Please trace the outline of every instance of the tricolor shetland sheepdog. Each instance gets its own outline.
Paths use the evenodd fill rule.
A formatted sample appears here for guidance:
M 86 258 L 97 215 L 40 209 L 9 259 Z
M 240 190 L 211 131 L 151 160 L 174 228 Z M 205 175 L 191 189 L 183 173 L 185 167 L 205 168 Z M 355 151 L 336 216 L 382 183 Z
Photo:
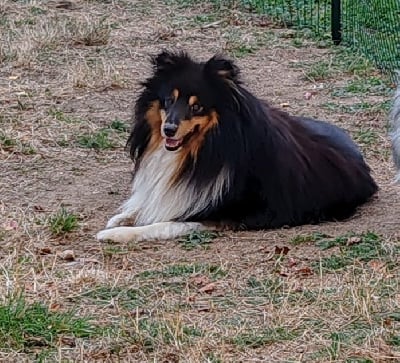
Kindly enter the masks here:
M 220 56 L 214 56 L 206 62 L 196 62 L 186 54 L 163 51 L 152 59 L 154 68 L 152 76 L 142 83 L 143 89 L 136 103 L 134 123 L 127 145 L 134 163 L 133 183 L 131 196 L 121 207 L 120 213 L 110 219 L 105 230 L 98 232 L 97 239 L 121 242 L 156 239 L 170 239 L 194 231 L 226 228 L 254 230 L 267 229 L 345 219 L 351 216 L 359 205 L 367 201 L 378 189 L 359 150 L 345 131 L 328 123 L 307 118 L 292 116 L 263 102 L 248 91 L 239 79 L 239 70 L 233 62 Z

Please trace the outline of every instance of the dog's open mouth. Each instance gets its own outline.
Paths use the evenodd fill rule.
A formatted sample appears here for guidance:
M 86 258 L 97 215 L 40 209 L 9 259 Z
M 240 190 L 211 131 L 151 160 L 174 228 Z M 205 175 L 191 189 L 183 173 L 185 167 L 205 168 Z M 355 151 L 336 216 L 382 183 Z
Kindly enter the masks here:
M 183 143 L 183 138 L 179 139 L 167 138 L 165 140 L 165 148 L 169 151 L 174 151 L 181 147 L 181 146 Z
M 169 151 L 174 151 L 178 150 L 181 146 L 189 142 L 191 137 L 199 131 L 199 127 L 197 124 L 192 131 L 187 134 L 183 137 L 178 139 L 174 138 L 170 138 L 166 137 L 164 143 L 165 141 L 165 148 Z

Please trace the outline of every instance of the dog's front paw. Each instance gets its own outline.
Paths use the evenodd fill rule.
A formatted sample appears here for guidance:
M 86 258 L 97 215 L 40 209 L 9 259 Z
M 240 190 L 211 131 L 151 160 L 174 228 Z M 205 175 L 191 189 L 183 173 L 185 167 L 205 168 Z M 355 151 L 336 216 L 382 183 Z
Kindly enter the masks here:
M 116 228 L 105 229 L 97 233 L 96 238 L 99 241 L 110 241 L 120 243 L 125 243 L 133 241 L 137 241 L 141 240 L 140 236 L 135 231 L 135 227 L 114 227 Z
M 107 240 L 114 241 L 115 236 L 112 230 L 113 229 L 104 229 L 106 230 L 101 230 L 101 231 L 97 233 L 96 238 L 99 241 L 105 241 Z
M 125 220 L 126 216 L 122 213 L 120 214 L 118 214 L 109 219 L 106 226 L 107 230 L 109 228 L 117 227 L 118 226 Z

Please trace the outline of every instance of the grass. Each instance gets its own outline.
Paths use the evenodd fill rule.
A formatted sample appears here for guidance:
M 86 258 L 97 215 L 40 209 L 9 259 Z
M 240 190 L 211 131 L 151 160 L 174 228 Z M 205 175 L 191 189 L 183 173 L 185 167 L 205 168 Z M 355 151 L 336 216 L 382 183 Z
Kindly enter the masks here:
M 186 236 L 178 241 L 181 245 L 183 249 L 188 250 L 190 250 L 198 247 L 202 247 L 206 248 L 212 241 L 214 239 L 218 237 L 218 234 L 213 232 L 205 231 L 195 231 Z
M 48 219 L 48 225 L 51 232 L 55 235 L 62 235 L 73 231 L 78 228 L 78 217 L 74 214 L 68 211 L 63 207 L 62 207 Z
M 201 274 L 205 274 L 209 275 L 213 279 L 218 279 L 223 277 L 227 275 L 227 271 L 224 270 L 221 266 L 215 265 L 204 264 L 194 263 L 193 264 L 187 263 L 182 264 L 176 264 L 170 265 L 161 270 L 152 270 L 144 271 L 138 275 L 141 279 L 145 279 L 159 277 L 167 278 L 180 277 L 188 277 L 194 275 Z
M 117 303 L 119 307 L 132 311 L 138 307 L 146 306 L 146 305 L 151 297 L 152 292 L 149 286 L 132 287 L 126 286 L 112 286 L 100 285 L 90 290 L 83 292 L 76 300 L 90 301 L 91 304 L 107 306 Z
M 260 331 L 256 332 L 242 333 L 235 336 L 231 341 L 233 344 L 238 346 L 242 348 L 258 348 L 266 345 L 270 345 L 274 343 L 283 342 L 295 339 L 299 333 L 288 330 L 287 327 L 276 327 L 278 328 L 267 329 Z
M 67 25 L 70 32 L 70 36 L 72 41 L 75 45 L 94 46 L 99 46 L 106 45 L 109 40 L 112 28 L 106 17 L 103 17 L 99 19 L 93 19 L 89 17 L 85 17 L 84 19 L 77 21 L 73 21 Z
M 366 145 L 373 145 L 379 142 L 379 135 L 376 130 L 369 128 L 361 128 L 355 132 L 354 138 L 358 143 Z
M 14 139 L 10 137 L 3 132 L 0 132 L 0 146 L 2 150 L 8 151 L 12 150 L 17 145 L 17 141 Z
M 103 129 L 92 133 L 79 136 L 77 140 L 77 144 L 81 147 L 90 149 L 101 150 L 111 149 L 117 147 L 117 146 L 111 138 L 108 129 Z
M 400 55 L 397 45 L 400 39 L 398 25 L 391 15 L 400 12 L 400 6 L 396 0 L 390 0 L 385 2 L 367 3 L 362 4 L 349 2 L 342 4 L 342 36 L 345 44 L 353 48 L 348 52 L 362 52 L 364 59 L 369 59 L 370 63 L 393 74 L 393 70 L 400 69 Z M 320 4 L 317 0 L 302 4 L 297 2 L 283 1 L 278 3 L 274 0 L 243 0 L 238 2 L 238 5 L 258 14 L 267 14 L 272 19 L 279 23 L 299 29 L 308 29 L 315 39 L 323 39 L 329 37 L 331 9 L 328 3 Z M 322 76 L 326 79 L 328 75 L 325 68 L 321 67 L 312 71 L 309 79 L 315 82 Z M 358 69 L 361 64 L 353 63 L 354 72 Z M 216 3 L 224 3 L 222 0 Z
M 51 107 L 48 111 L 48 114 L 56 119 L 56 120 L 67 123 L 68 124 L 79 123 L 83 121 L 81 120 L 65 114 L 63 111 L 55 107 Z
M 123 120 L 116 119 L 112 121 L 110 125 L 110 128 L 120 132 L 128 132 L 129 130 L 129 126 L 125 125 L 127 124 L 122 121 Z
M 290 240 L 291 244 L 296 245 L 300 245 L 306 243 L 313 243 L 325 238 L 329 238 L 329 235 L 319 232 L 314 232 L 316 233 L 308 234 L 302 234 L 295 236 Z
M 362 96 L 366 94 L 370 96 L 388 96 L 391 91 L 384 79 L 379 77 L 371 76 L 367 78 L 360 78 L 351 80 L 342 88 L 336 89 L 332 91 L 332 96 L 337 97 L 350 97 L 354 95 L 358 95 Z
M 377 83 L 379 79 L 374 76 L 376 72 L 371 62 L 357 52 L 351 52 L 346 48 L 340 47 L 334 49 L 330 58 L 306 64 L 305 63 L 295 64 L 296 67 L 304 67 L 304 79 L 313 82 L 318 82 L 332 80 L 340 74 L 345 74 L 360 77 L 370 77 L 371 80 L 368 86 L 368 81 L 360 80 L 361 81 L 354 80 L 346 87 L 345 91 L 348 93 L 364 89 L 373 89 L 373 87 L 379 88 L 374 82 Z M 381 84 L 378 86 L 384 88 Z M 379 82 L 384 83 L 384 81 Z
M 72 311 L 63 312 L 59 311 L 52 311 L 46 306 L 40 302 L 28 303 L 23 296 L 18 296 L 7 300 L 0 305 L 0 348 L 4 351 L 30 351 L 38 348 L 48 347 L 55 348 L 59 343 L 61 337 L 70 337 L 74 339 L 81 338 L 87 338 L 101 334 L 100 330 L 92 324 L 90 318 L 81 316 Z
M 12 136 L 7 132 L 0 130 L 0 150 L 2 150 L 9 153 L 19 153 L 25 155 L 32 155 L 36 153 L 36 150 L 34 146 L 27 142 L 24 142 L 19 139 Z
M 314 266 L 317 269 L 321 268 L 324 271 L 335 271 L 346 267 L 355 265 L 373 260 L 384 260 L 390 258 L 390 251 L 387 251 L 382 244 L 381 237 L 372 232 L 367 232 L 360 235 L 350 234 L 337 237 L 333 239 L 328 239 L 317 242 L 317 246 L 322 250 L 330 249 L 334 247 L 338 247 L 338 251 L 333 255 L 327 257 L 323 257 L 320 263 L 315 263 Z
M 186 326 L 180 321 L 176 319 L 158 321 L 155 319 L 144 318 L 139 320 L 136 327 L 136 333 L 131 337 L 139 346 L 142 349 L 146 352 L 151 352 L 157 349 L 158 346 L 163 345 L 176 345 L 189 344 L 192 339 L 202 335 L 202 331 L 195 327 L 191 326 Z

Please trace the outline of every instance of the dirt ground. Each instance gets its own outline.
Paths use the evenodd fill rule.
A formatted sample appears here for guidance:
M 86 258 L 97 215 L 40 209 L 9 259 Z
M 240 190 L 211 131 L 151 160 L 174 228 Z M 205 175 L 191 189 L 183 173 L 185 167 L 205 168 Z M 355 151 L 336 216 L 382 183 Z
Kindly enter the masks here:
M 390 90 L 379 90 L 367 80 L 383 79 L 377 71 L 365 65 L 360 58 L 289 30 L 273 26 L 265 17 L 247 14 L 233 9 L 222 9 L 180 1 L 4 1 L 0 2 L 0 162 L 0 300 L 5 304 L 9 295 L 22 291 L 29 301 L 41 301 L 53 312 L 74 308 L 79 316 L 93 316 L 96 324 L 114 329 L 90 338 L 77 338 L 67 332 L 69 343 L 61 338 L 49 344 L 17 348 L 11 344 L 0 349 L 0 357 L 5 361 L 49 361 L 316 362 L 380 362 L 400 360 L 399 342 L 391 344 L 399 334 L 398 212 L 400 208 L 399 187 L 392 184 L 394 173 L 387 134 L 387 115 Z M 186 249 L 177 241 L 132 244 L 128 246 L 99 244 L 93 237 L 129 194 L 131 163 L 124 149 L 127 133 L 108 126 L 114 121 L 129 126 L 138 85 L 149 72 L 148 56 L 164 48 L 186 50 L 199 59 L 205 59 L 217 52 L 223 52 L 236 59 L 248 88 L 256 94 L 294 114 L 308 115 L 333 122 L 347 129 L 362 148 L 380 189 L 376 197 L 346 222 L 254 233 L 225 233 L 206 246 Z M 370 232 L 379 236 L 388 255 L 373 260 L 382 264 L 379 271 L 371 264 L 354 261 L 343 269 L 328 273 L 310 269 L 311 264 L 340 250 L 321 250 L 310 236 L 323 233 L 333 238 L 353 233 L 359 236 Z M 62 206 L 78 217 L 78 228 L 58 236 L 49 227 L 49 220 Z M 144 300 L 134 305 L 123 299 L 124 289 L 134 289 Z M 87 141 L 88 135 L 99 135 L 106 127 L 108 141 L 95 146 Z M 367 325 L 343 333 L 355 320 Z M 395 313 L 397 317 L 383 321 L 375 317 Z M 364 86 L 350 93 L 348 85 L 359 83 Z M 392 287 L 387 296 L 377 290 L 383 286 Z M 348 338 L 334 340 L 337 331 Z M 293 243 L 300 235 L 306 240 L 300 244 Z M 353 340 L 352 333 L 361 335 L 361 340 Z M 96 294 L 100 286 L 104 295 Z

